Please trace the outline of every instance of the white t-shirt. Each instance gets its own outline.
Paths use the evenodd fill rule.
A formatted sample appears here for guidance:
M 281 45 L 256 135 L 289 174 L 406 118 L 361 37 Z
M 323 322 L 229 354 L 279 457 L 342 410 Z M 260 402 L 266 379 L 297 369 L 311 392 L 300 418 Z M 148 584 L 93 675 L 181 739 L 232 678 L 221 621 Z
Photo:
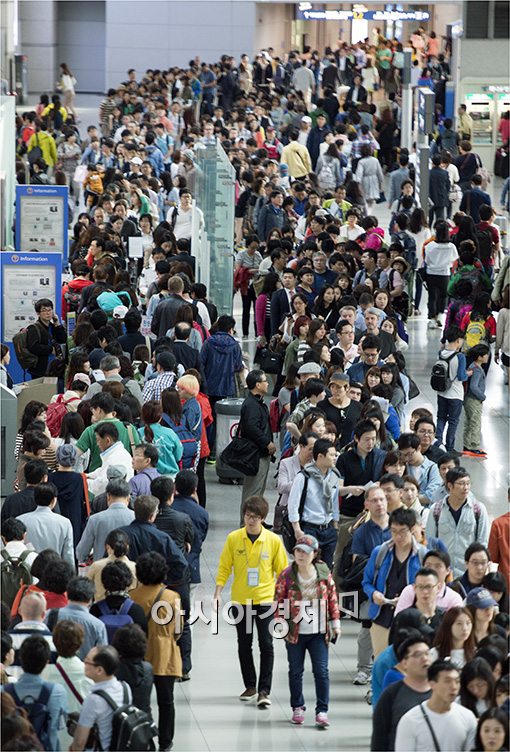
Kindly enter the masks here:
M 363 228 L 356 224 L 352 229 L 346 224 L 341 226 L 339 234 L 341 238 L 344 238 L 349 240 L 354 241 L 366 232 Z
M 458 259 L 458 254 L 457 249 L 454 244 L 450 242 L 446 243 L 439 243 L 432 241 L 426 245 L 425 256 L 425 262 L 428 274 L 442 276 L 450 276 L 451 267 L 454 261 Z
M 441 749 L 447 751 L 463 752 L 472 749 L 474 745 L 477 723 L 475 715 L 468 709 L 454 702 L 448 712 L 439 714 L 430 710 L 427 702 L 421 703 L 430 721 Z M 395 752 L 436 752 L 436 747 L 430 730 L 419 705 L 410 710 L 402 717 L 397 726 L 395 745 Z
M 423 256 L 422 251 L 424 243 L 431 237 L 431 231 L 429 227 L 424 227 L 416 233 L 413 233 L 408 230 L 408 234 L 412 236 L 415 240 L 416 247 L 417 261 L 417 268 L 423 267 Z

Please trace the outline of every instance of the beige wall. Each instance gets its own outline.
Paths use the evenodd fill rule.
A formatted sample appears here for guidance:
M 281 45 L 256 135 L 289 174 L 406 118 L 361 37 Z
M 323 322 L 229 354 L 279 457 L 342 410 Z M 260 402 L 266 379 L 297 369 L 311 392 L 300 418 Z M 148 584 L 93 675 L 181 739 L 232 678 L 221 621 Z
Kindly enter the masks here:
M 291 46 L 291 38 L 292 24 L 294 8 L 293 4 L 281 3 L 256 3 L 255 14 L 254 47 L 256 51 L 269 47 L 273 47 L 276 55 L 281 56 L 285 52 L 289 50 Z

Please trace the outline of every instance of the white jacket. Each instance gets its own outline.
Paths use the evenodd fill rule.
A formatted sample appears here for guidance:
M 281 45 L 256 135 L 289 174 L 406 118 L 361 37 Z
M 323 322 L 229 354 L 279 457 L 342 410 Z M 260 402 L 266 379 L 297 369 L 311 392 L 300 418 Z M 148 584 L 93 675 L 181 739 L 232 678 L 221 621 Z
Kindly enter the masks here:
M 134 473 L 131 454 L 126 450 L 121 442 L 117 441 L 108 449 L 100 454 L 102 463 L 101 467 L 88 474 L 88 488 L 90 493 L 97 495 L 105 492 L 108 481 L 107 476 L 107 468 L 112 465 L 124 467 L 126 471 L 126 481 L 128 481 L 133 477 Z

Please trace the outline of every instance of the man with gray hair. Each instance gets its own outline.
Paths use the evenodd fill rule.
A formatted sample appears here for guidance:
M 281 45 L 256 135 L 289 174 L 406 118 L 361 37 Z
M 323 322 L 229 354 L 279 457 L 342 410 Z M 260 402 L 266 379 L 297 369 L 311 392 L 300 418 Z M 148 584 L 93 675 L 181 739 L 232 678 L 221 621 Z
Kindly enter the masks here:
M 112 530 L 131 523 L 135 516 L 133 511 L 128 508 L 130 497 L 130 487 L 126 480 L 121 479 L 109 480 L 106 487 L 107 509 L 89 517 L 86 527 L 76 548 L 76 556 L 79 562 L 85 562 L 92 549 L 94 562 L 105 556 L 105 542 L 108 535 Z
M 370 307 L 365 310 L 364 317 L 366 328 L 366 335 L 371 334 L 377 336 L 381 342 L 380 358 L 384 360 L 392 353 L 396 352 L 396 347 L 394 339 L 392 335 L 380 329 L 380 325 L 385 317 L 384 312 L 377 308 L 373 307 Z
M 141 405 L 143 401 L 140 387 L 136 380 L 129 378 L 123 379 L 120 373 L 121 366 L 118 357 L 107 354 L 100 360 L 100 369 L 104 375 L 104 381 L 97 381 L 89 387 L 84 399 L 89 400 L 96 394 L 102 392 L 104 382 L 106 381 L 122 383 L 124 387 Z

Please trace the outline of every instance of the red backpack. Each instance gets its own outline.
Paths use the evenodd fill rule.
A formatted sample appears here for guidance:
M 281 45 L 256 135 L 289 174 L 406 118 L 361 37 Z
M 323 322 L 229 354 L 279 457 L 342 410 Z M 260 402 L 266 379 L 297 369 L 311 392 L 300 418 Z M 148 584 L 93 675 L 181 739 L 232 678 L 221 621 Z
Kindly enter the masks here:
M 280 408 L 279 402 L 278 398 L 274 398 L 270 403 L 269 410 L 269 416 L 270 426 L 273 433 L 276 433 L 280 431 L 281 420 L 285 409 Z
M 72 397 L 68 400 L 64 400 L 64 396 L 60 393 L 57 397 L 56 401 L 49 404 L 46 411 L 46 424 L 53 438 L 58 437 L 60 432 L 63 419 L 67 412 L 67 405 L 74 401 L 80 401 L 79 397 Z

